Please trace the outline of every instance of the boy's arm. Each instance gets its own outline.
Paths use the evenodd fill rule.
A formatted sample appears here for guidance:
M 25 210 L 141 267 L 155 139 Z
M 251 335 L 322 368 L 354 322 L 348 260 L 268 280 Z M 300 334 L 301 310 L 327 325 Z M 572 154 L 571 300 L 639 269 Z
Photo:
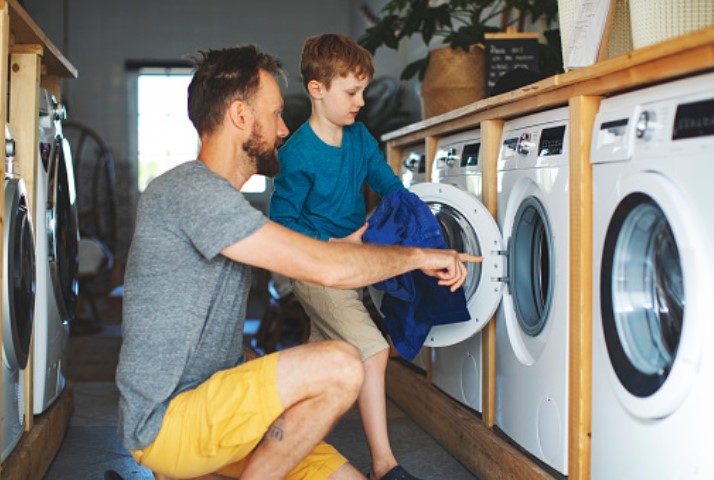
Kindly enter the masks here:
M 394 172 L 387 162 L 373 137 L 367 132 L 369 136 L 367 140 L 368 144 L 367 151 L 370 152 L 366 160 L 368 163 L 368 172 L 366 180 L 371 189 L 377 193 L 381 198 L 395 190 L 404 187 L 399 177 Z
M 287 229 L 273 222 L 269 222 L 253 234 L 224 249 L 221 253 L 232 260 L 273 271 L 297 279 L 335 288 L 355 288 L 371 284 L 412 270 L 419 269 L 439 279 L 439 284 L 447 286 L 454 290 L 463 284 L 466 277 L 465 261 L 480 261 L 480 257 L 457 253 L 452 250 L 438 250 L 392 246 L 360 245 L 344 242 L 322 242 Z
M 319 238 L 319 232 L 299 222 L 300 215 L 313 182 L 308 171 L 303 168 L 306 162 L 301 158 L 291 158 L 292 153 L 282 150 L 280 155 L 281 171 L 274 179 L 274 190 L 270 200 L 269 213 L 270 219 L 290 229 L 304 234 L 314 238 Z

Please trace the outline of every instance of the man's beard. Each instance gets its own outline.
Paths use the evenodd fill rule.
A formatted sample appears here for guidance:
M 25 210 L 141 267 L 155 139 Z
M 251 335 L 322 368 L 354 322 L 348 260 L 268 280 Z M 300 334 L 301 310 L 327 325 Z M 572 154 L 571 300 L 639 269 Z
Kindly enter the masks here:
M 250 138 L 243 144 L 243 148 L 250 158 L 252 158 L 255 164 L 256 174 L 263 175 L 271 178 L 276 176 L 280 171 L 280 164 L 277 157 L 277 144 L 272 147 L 268 146 L 260 132 L 261 129 L 257 123 L 253 127 Z

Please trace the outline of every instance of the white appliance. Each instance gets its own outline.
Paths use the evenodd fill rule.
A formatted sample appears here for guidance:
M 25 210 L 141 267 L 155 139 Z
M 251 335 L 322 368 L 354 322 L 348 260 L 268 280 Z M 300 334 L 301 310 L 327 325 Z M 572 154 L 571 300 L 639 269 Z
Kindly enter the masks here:
M 36 216 L 37 240 L 36 244 L 37 274 L 36 314 L 34 348 L 34 414 L 42 413 L 61 393 L 65 384 L 64 367 L 69 331 L 69 324 L 74 318 L 78 289 L 78 225 L 75 188 L 72 161 L 69 144 L 63 136 L 61 122 L 65 110 L 47 90 L 40 89 L 39 131 L 39 149 L 36 185 Z
M 438 347 L 432 348 L 432 383 L 454 399 L 478 412 L 482 412 L 482 335 L 478 332 L 470 337 L 451 346 Z M 432 182 L 453 185 L 474 196 L 480 200 L 482 191 L 480 153 L 480 131 L 476 129 L 440 138 L 437 143 L 437 150 L 432 167 Z M 480 250 L 480 246 L 475 242 L 475 237 L 470 231 L 457 211 L 431 203 L 432 208 L 450 247 L 461 251 L 468 249 L 473 251 Z M 468 299 L 475 292 L 479 277 L 472 270 L 463 288 Z
M 569 200 L 568 109 L 564 107 L 530 115 L 505 122 L 497 170 L 497 219 L 508 249 L 508 291 L 497 313 L 496 340 L 496 377 L 495 424 L 504 433 L 528 452 L 561 474 L 567 475 L 568 402 Z
M 712 152 L 714 143 L 714 74 L 706 74 L 628 93 L 603 100 L 595 122 L 591 155 L 593 188 L 593 255 L 592 440 L 591 479 L 709 479 L 714 478 L 714 407 L 714 325 L 711 320 L 714 309 L 714 231 L 713 212 L 714 200 Z
M 426 167 L 426 163 L 425 146 L 423 144 L 406 149 L 404 152 L 400 169 L 400 177 L 404 186 L 407 188 L 414 184 L 426 181 L 426 175 L 425 171 Z
M 1 462 L 5 460 L 15 447 L 22 435 L 24 428 L 24 370 L 28 361 L 32 336 L 35 296 L 35 256 L 31 214 L 29 209 L 24 182 L 14 173 L 14 141 L 6 125 L 6 153 L 3 248 L 3 267 L 2 294 L 3 302 L 2 361 L 2 447 Z

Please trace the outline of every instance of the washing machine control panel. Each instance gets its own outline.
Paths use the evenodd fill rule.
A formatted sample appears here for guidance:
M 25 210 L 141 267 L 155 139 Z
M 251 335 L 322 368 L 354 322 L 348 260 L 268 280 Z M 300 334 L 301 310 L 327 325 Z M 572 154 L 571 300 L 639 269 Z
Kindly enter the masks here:
M 434 182 L 443 182 L 445 178 L 467 175 L 477 174 L 481 172 L 480 159 L 480 132 L 476 130 L 460 133 L 440 139 L 437 144 L 437 149 L 431 169 L 432 174 L 431 179 Z
M 425 169 L 426 157 L 423 147 L 419 146 L 406 151 L 403 157 L 400 175 L 403 185 L 407 188 L 416 183 L 425 181 Z
M 714 94 L 707 92 L 706 96 L 693 97 L 677 100 L 666 100 L 645 104 L 636 109 L 636 118 L 634 126 L 634 149 L 647 155 L 660 156 L 664 155 L 676 157 L 683 155 L 691 155 L 699 149 L 708 153 L 714 133 Z
M 553 123 L 541 126 L 536 126 L 529 129 L 516 129 L 504 132 L 499 162 L 499 169 L 523 168 L 543 166 L 553 163 L 558 163 L 566 152 L 566 124 Z

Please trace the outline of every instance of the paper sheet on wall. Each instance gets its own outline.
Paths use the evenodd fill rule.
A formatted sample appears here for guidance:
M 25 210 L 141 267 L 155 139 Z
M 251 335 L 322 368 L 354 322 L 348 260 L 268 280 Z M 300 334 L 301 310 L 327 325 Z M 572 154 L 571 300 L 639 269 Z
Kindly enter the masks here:
M 588 66 L 596 63 L 607 20 L 611 0 L 580 0 L 578 9 L 570 38 L 570 43 L 565 64 L 565 70 Z

